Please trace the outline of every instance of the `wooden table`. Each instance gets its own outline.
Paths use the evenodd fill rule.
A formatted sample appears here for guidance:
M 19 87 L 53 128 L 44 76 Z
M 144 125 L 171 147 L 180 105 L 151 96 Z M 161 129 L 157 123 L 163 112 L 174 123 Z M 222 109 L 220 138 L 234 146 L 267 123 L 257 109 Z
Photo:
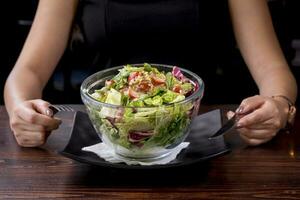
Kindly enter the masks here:
M 64 122 L 60 128 L 51 135 L 47 143 L 42 148 L 22 148 L 17 145 L 9 127 L 8 117 L 4 107 L 0 105 L 0 199 L 181 199 L 185 200 L 190 199 L 273 199 L 281 198 L 286 199 L 300 199 L 300 171 L 299 152 L 300 140 L 298 132 L 300 131 L 300 119 L 297 115 L 295 130 L 290 134 L 280 134 L 268 144 L 257 147 L 246 147 L 239 139 L 238 135 L 234 133 L 227 135 L 226 139 L 232 148 L 232 152 L 205 162 L 179 169 L 157 170 L 119 170 L 92 166 L 74 161 L 57 154 L 65 146 L 70 136 L 73 113 L 58 113 Z M 202 113 L 221 106 L 202 106 Z M 73 105 L 78 110 L 84 110 L 82 105 Z M 223 109 L 230 108 L 224 104 Z

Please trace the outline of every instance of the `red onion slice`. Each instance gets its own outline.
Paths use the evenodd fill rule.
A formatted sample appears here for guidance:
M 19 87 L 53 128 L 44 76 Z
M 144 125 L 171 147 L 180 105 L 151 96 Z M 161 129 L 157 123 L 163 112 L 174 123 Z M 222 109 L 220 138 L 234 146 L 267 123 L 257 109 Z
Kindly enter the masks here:
M 172 75 L 178 79 L 184 82 L 189 82 L 194 86 L 194 90 L 192 91 L 196 91 L 199 87 L 199 86 L 198 82 L 195 82 L 185 77 L 181 71 L 179 67 L 175 66 L 174 66 L 172 71 Z
M 155 133 L 152 131 L 131 131 L 130 133 L 129 131 L 128 137 L 129 141 L 134 143 L 139 142 L 153 135 Z

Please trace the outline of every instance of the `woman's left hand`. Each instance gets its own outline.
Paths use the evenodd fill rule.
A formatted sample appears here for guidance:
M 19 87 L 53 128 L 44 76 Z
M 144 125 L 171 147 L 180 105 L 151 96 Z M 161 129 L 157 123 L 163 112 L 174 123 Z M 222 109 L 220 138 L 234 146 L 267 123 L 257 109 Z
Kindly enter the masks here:
M 236 127 L 241 137 L 244 141 L 250 145 L 258 145 L 266 142 L 272 139 L 276 135 L 279 130 L 285 126 L 287 119 L 288 106 L 287 102 L 283 99 L 267 97 L 256 95 L 243 100 L 239 107 L 236 111 L 237 114 L 242 116 L 238 121 Z M 227 113 L 227 117 L 230 118 L 234 115 L 234 112 L 230 111 Z

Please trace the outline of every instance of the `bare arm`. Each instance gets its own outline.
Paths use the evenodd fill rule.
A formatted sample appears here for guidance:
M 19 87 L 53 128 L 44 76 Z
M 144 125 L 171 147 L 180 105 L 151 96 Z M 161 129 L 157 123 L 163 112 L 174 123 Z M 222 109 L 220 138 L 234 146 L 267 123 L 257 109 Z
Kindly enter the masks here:
M 7 80 L 4 91 L 5 103 L 10 119 L 10 125 L 14 135 L 19 145 L 26 147 L 32 147 L 39 146 L 45 143 L 47 138 L 52 131 L 58 128 L 61 122 L 59 119 L 53 117 L 53 114 L 49 108 L 49 103 L 41 99 L 43 89 L 54 70 L 66 47 L 72 23 L 77 5 L 77 0 L 40 0 L 36 15 L 32 27 L 19 57 L 14 67 Z
M 278 41 L 276 37 L 266 0 L 229 0 L 229 5 L 236 39 L 244 59 L 259 89 L 260 94 L 255 96 L 244 99 L 236 112 L 244 116 L 238 121 L 237 128 L 241 136 L 248 144 L 257 145 L 266 142 L 272 139 L 281 128 L 285 127 L 287 120 L 289 107 L 286 99 L 281 97 L 271 98 L 272 96 L 281 95 L 288 97 L 291 101 L 295 102 L 297 94 L 297 87 L 295 79 L 292 74 L 282 52 Z M 228 117 L 232 116 L 234 112 L 229 112 Z
M 287 63 L 282 52 L 274 31 L 266 0 L 251 0 L 247 1 L 243 0 L 230 0 L 229 2 L 233 25 L 237 41 L 242 54 L 247 65 L 260 90 L 260 94 L 264 96 L 280 95 L 284 95 L 288 97 L 293 101 L 296 101 L 297 89 L 296 82 L 290 71 Z
M 19 57 L 12 71 L 7 80 L 4 93 L 6 106 L 9 113 L 11 113 L 12 109 L 21 102 L 32 99 L 41 98 L 43 88 L 46 84 L 55 68 L 65 49 L 68 39 L 70 30 L 77 4 L 77 0 L 40 0 L 36 15 L 32 27 Z

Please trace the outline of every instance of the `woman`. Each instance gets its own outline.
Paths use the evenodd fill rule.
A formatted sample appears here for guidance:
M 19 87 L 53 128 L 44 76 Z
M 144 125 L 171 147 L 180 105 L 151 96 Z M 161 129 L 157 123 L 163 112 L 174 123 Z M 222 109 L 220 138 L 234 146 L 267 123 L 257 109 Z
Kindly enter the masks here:
M 42 91 L 63 53 L 67 45 L 78 4 L 78 0 L 40 0 L 34 22 L 19 58 L 7 80 L 4 93 L 6 106 L 10 119 L 11 128 L 19 145 L 26 147 L 32 147 L 44 144 L 51 131 L 58 128 L 61 121 L 53 116 L 48 103 L 42 100 Z M 242 101 L 236 112 L 244 116 L 238 121 L 237 127 L 241 137 L 251 145 L 259 145 L 272 139 L 280 129 L 286 126 L 288 115 L 289 101 L 296 102 L 296 82 L 288 67 L 274 32 L 266 1 L 258 0 L 247 1 L 229 0 L 228 3 L 235 35 L 238 45 L 251 74 L 259 89 L 259 94 L 247 98 Z M 97 39 L 100 34 L 109 31 L 109 37 L 113 38 L 121 30 L 127 39 L 135 31 L 127 32 L 135 24 L 143 25 L 150 21 L 151 29 L 155 35 L 157 30 L 163 30 L 160 34 L 164 33 L 163 27 L 157 27 L 150 17 L 142 10 L 148 8 L 158 12 L 160 7 L 152 7 L 157 1 L 149 1 L 144 6 L 132 0 L 125 1 L 108 1 L 88 0 L 85 8 L 92 6 L 90 10 L 101 9 L 97 7 L 102 3 L 103 13 L 98 12 L 98 18 L 94 18 L 92 13 L 83 13 L 79 16 L 90 18 L 82 27 L 93 27 L 93 23 L 102 17 L 106 18 L 110 13 L 106 9 L 112 9 L 122 4 L 129 12 L 125 15 L 115 12 L 124 18 L 119 19 L 111 18 L 111 23 L 104 22 L 101 26 L 94 26 L 94 30 L 90 32 L 86 31 L 86 35 L 98 34 Z M 192 4 L 198 1 L 190 1 L 186 2 L 173 0 L 174 1 L 160 1 L 165 3 L 161 13 L 165 13 L 174 2 L 181 3 L 177 8 L 181 10 L 182 6 L 187 9 L 179 12 L 185 15 L 186 19 L 193 19 L 199 17 L 197 13 L 190 15 L 189 13 L 194 11 Z M 130 16 L 131 11 L 126 2 L 135 3 L 142 7 L 133 11 L 143 11 L 139 13 L 143 18 L 142 22 Z M 112 48 L 113 45 L 124 40 L 113 40 L 108 37 L 108 43 L 103 43 L 108 51 L 119 51 Z M 173 27 L 174 18 L 166 19 L 162 16 L 157 21 L 164 21 L 167 26 L 176 29 L 176 23 Z M 194 25 L 188 20 L 183 20 L 182 24 L 184 28 L 179 30 L 189 30 Z M 105 48 L 91 45 L 91 48 L 98 48 L 99 56 L 105 56 L 106 51 L 100 50 Z M 137 37 L 145 32 L 135 29 L 138 42 L 143 42 L 143 37 Z M 130 22 L 127 26 L 114 28 L 118 23 L 123 24 Z M 195 36 L 199 30 L 191 31 Z M 229 112 L 228 117 L 232 116 L 234 112 Z M 81 8 L 78 12 L 85 12 Z M 147 44 L 151 45 L 152 40 Z M 125 55 L 127 50 L 123 50 Z

